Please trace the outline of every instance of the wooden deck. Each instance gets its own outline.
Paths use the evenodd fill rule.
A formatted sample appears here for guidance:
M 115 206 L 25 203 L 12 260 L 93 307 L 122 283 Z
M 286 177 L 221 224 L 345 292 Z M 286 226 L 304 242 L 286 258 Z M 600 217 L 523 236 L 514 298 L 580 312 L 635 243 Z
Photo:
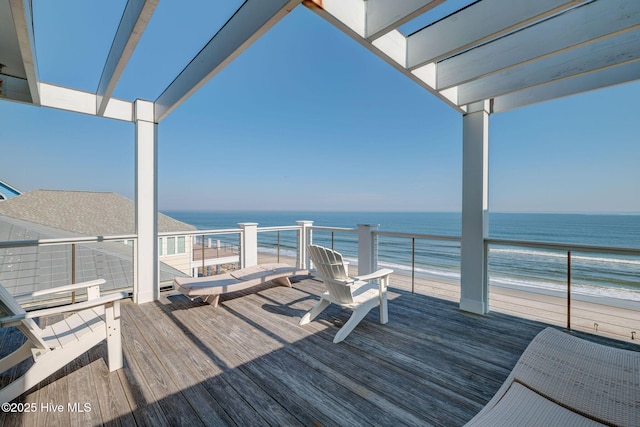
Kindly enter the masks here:
M 223 296 L 218 309 L 175 295 L 164 296 L 160 301 L 139 306 L 127 301 L 122 308 L 122 327 L 125 367 L 110 374 L 104 361 L 105 345 L 98 346 L 16 401 L 25 404 L 36 412 L 0 413 L 0 425 L 126 425 L 232 425 L 243 426 L 282 425 L 377 425 L 422 425 L 455 426 L 464 424 L 492 397 L 530 340 L 547 325 L 498 313 L 481 316 L 462 313 L 453 302 L 391 289 L 388 325 L 379 325 L 375 308 L 345 341 L 336 345 L 330 341 L 350 313 L 332 305 L 315 322 L 300 328 L 298 319 L 314 304 L 322 290 L 321 282 L 304 277 L 291 288 L 266 286 L 254 288 L 254 292 Z M 0 352 L 2 356 L 19 344 L 22 335 L 11 329 L 0 331 Z M 14 369 L 0 375 L 2 385 L 17 373 Z M 622 342 L 615 345 L 638 349 Z

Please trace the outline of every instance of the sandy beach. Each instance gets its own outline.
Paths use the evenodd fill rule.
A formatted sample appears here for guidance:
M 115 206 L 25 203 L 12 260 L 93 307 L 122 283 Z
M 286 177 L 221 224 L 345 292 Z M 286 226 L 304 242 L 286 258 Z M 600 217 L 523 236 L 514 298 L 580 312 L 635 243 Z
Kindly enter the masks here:
M 636 306 L 637 302 L 620 301 L 604 298 L 596 300 L 572 294 L 570 325 L 572 329 L 632 343 L 640 344 L 640 311 Z M 546 292 L 534 292 L 523 289 L 492 286 L 490 290 L 490 307 L 492 311 L 538 321 L 567 328 L 567 295 L 556 295 Z M 451 301 L 458 302 L 460 297 L 459 281 L 415 277 L 414 292 Z M 411 275 L 394 273 L 391 278 L 391 287 L 403 291 L 412 292 Z M 277 262 L 277 255 L 259 252 L 258 263 Z M 295 258 L 280 255 L 280 262 L 295 265 Z M 356 266 L 350 266 L 350 275 L 357 274 Z

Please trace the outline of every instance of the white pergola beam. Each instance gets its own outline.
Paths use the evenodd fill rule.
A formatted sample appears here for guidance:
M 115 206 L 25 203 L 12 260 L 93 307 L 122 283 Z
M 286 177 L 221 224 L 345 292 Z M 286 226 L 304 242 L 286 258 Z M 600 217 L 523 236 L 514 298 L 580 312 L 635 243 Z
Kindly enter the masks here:
M 40 95 L 38 89 L 39 78 L 37 68 L 37 59 L 35 53 L 35 49 L 34 34 L 32 24 L 31 2 L 26 0 L 9 0 L 12 15 L 25 72 L 30 95 L 30 102 L 36 105 L 40 105 Z
M 96 93 L 97 97 L 97 115 L 103 115 L 118 81 L 121 76 L 157 5 L 160 0 L 128 0 L 112 43 L 110 51 L 106 61 Z
M 327 8 L 328 0 L 305 0 L 302 4 L 342 31 L 351 38 L 425 89 L 429 91 L 455 109 L 462 113 L 466 112 L 466 107 L 459 107 L 455 101 L 435 90 L 435 78 L 431 81 L 422 75 L 413 73 L 405 67 L 406 61 L 406 37 L 396 30 L 391 31 L 372 42 L 365 38 L 345 22 L 333 14 L 334 10 L 331 7 Z M 345 1 L 352 2 L 353 0 L 346 0 Z M 339 9 L 342 13 L 345 10 Z M 362 0 L 354 0 L 360 2 Z
M 582 75 L 571 79 L 558 81 L 542 86 L 527 89 L 494 98 L 492 112 L 496 113 L 551 100 L 620 84 L 626 83 L 632 80 L 640 80 L 640 59 L 626 64 L 592 73 Z
M 588 73 L 634 61 L 640 58 L 640 30 L 634 30 L 587 45 L 529 63 L 464 84 L 458 87 L 458 104 L 463 105 L 492 98 L 512 92 Z
M 234 59 L 276 23 L 292 10 L 302 0 L 247 0 L 186 67 L 155 101 L 155 119 L 158 123 Z
M 440 90 L 455 86 L 533 60 L 625 31 L 640 27 L 640 2 L 636 0 L 609 0 L 589 3 L 568 11 L 558 16 L 533 25 L 522 30 L 437 63 L 437 89 Z
M 373 40 L 394 29 L 444 2 L 446 0 L 368 0 L 366 3 L 366 38 Z
M 45 83 L 38 83 L 42 106 L 70 111 L 96 116 L 97 97 L 95 94 Z M 133 120 L 133 103 L 126 101 L 111 98 L 107 105 L 103 117 L 132 122 Z
M 531 23 L 558 12 L 572 5 L 586 1 L 572 0 L 483 0 L 459 11 L 413 34 L 408 37 L 408 68 L 413 69 L 427 63 L 443 59 Z

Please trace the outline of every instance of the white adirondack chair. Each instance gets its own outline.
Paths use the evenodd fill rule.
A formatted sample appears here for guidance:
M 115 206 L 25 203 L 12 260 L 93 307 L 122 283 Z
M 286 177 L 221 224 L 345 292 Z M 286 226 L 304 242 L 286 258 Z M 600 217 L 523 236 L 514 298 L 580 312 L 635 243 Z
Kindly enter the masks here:
M 65 306 L 42 309 L 26 312 L 6 289 L 0 284 L 0 327 L 16 326 L 28 339 L 20 348 L 0 360 L 0 374 L 4 372 L 32 356 L 34 362 L 24 375 L 14 380 L 0 390 L 0 403 L 8 402 L 19 396 L 70 362 L 106 339 L 109 370 L 113 371 L 123 367 L 121 339 L 119 301 L 127 296 L 126 292 L 115 293 L 100 297 L 100 285 L 106 282 L 101 279 L 35 292 L 33 296 L 64 293 L 86 288 L 88 301 Z M 75 313 L 56 323 L 42 330 L 33 319 L 38 317 L 69 312 Z
M 341 254 L 330 249 L 315 245 L 308 246 L 310 257 L 317 270 L 317 275 L 323 282 L 327 290 L 321 297 L 320 301 L 308 312 L 302 318 L 298 324 L 305 325 L 311 321 L 332 303 L 337 304 L 353 311 L 352 315 L 335 336 L 333 342 L 337 343 L 345 339 L 354 328 L 367 314 L 373 307 L 380 305 L 380 323 L 384 324 L 388 321 L 387 298 L 387 289 L 389 277 L 393 270 L 389 269 L 382 269 L 366 275 L 350 278 Z

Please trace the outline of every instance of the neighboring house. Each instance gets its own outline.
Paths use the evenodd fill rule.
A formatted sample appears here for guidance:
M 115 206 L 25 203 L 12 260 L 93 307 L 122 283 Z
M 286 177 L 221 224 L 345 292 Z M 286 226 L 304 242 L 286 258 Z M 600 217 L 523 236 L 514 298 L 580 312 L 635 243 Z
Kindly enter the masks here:
M 0 201 L 7 200 L 14 197 L 19 195 L 23 193 L 13 187 L 2 181 L 0 181 Z
M 35 190 L 0 202 L 0 241 L 32 240 L 65 237 L 130 235 L 135 233 L 135 206 L 133 201 L 114 193 L 67 191 Z M 10 248 L 0 249 L 0 281 L 13 294 L 19 294 L 70 282 L 70 245 Z M 121 288 L 132 286 L 133 272 L 132 247 L 119 242 L 104 242 L 89 244 L 77 244 L 76 281 L 89 280 L 99 277 L 107 279 L 108 287 Z M 160 243 L 160 283 L 170 283 L 176 275 L 189 275 L 192 255 L 192 238 L 178 233 L 197 229 L 192 226 L 159 213 L 158 226 L 160 232 L 176 232 L 175 236 L 161 238 Z

